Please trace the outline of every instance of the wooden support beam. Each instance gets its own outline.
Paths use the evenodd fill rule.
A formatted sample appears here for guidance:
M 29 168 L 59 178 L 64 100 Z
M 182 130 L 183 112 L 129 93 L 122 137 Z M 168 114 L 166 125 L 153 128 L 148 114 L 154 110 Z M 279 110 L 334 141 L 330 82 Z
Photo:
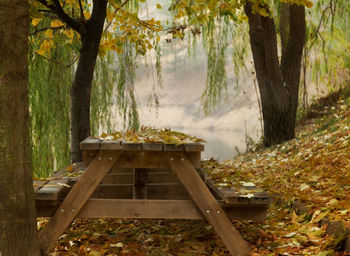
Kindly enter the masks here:
M 122 151 L 100 151 L 90 164 L 87 169 L 70 191 L 62 203 L 57 209 L 50 221 L 39 233 L 40 244 L 43 252 L 47 253 L 51 249 L 58 239 L 71 223 L 94 191 L 103 178 L 109 171 L 118 159 Z
M 127 199 L 89 199 L 83 208 L 79 213 L 78 217 L 85 218 L 153 218 L 176 219 L 203 219 L 202 214 L 192 200 L 149 200 Z
M 193 200 L 201 211 L 203 215 L 213 227 L 231 254 L 235 256 L 246 256 L 250 255 L 250 249 L 237 230 L 233 227 L 231 222 L 217 202 L 192 165 L 183 152 L 169 152 L 167 158 L 169 164 L 187 190 Z
M 171 169 L 166 159 L 166 154 L 169 152 L 159 151 L 123 151 L 118 161 L 114 167 L 117 168 L 138 168 L 161 169 Z M 185 152 L 186 156 L 195 168 L 200 168 L 200 152 Z
M 146 199 L 147 197 L 147 189 L 148 175 L 148 171 L 147 169 L 135 168 L 134 171 L 133 190 L 133 199 Z

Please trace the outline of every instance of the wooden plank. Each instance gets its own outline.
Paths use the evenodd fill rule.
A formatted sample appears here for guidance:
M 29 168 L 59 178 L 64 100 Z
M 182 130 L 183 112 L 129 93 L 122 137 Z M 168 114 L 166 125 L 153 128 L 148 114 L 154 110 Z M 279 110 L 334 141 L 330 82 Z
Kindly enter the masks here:
M 132 142 L 122 141 L 121 144 L 121 149 L 125 151 L 141 151 L 142 149 L 141 143 L 136 143 Z
M 123 151 L 120 158 L 116 164 L 113 168 L 137 168 L 160 169 L 171 169 L 166 159 L 165 155 L 168 152 L 160 151 Z M 189 152 L 185 154 L 195 168 L 200 168 L 200 152 Z
M 101 142 L 100 146 L 100 150 L 121 150 L 121 141 L 105 141 Z
M 147 169 L 143 169 L 135 168 L 134 171 L 133 190 L 133 199 L 146 199 L 147 195 L 147 189 L 148 175 L 148 171 Z
M 148 179 L 147 184 L 154 183 L 170 183 L 179 182 L 179 181 L 175 173 L 171 171 L 172 172 L 160 171 L 153 171 L 152 169 L 148 169 Z M 104 184 L 132 184 L 133 182 L 133 174 L 131 173 L 108 173 L 103 179 L 101 183 Z
M 232 226 L 231 222 L 217 202 L 192 165 L 183 152 L 169 152 L 167 159 L 169 164 L 177 175 L 198 207 L 201 211 L 203 215 L 213 227 L 231 254 L 237 256 L 245 256 L 250 255 L 250 250 L 246 243 L 242 238 L 237 230 Z
M 195 168 L 198 170 L 200 170 L 201 166 L 201 152 L 185 152 L 185 156 L 186 156 L 188 160 L 189 159 L 191 163 L 194 167 Z
M 151 184 L 147 184 L 147 188 L 148 192 L 147 195 L 147 199 L 164 199 L 177 200 L 184 199 L 188 200 L 191 199 L 188 193 L 181 183 L 153 183 Z
M 33 188 L 35 194 L 42 186 L 46 184 L 49 180 L 33 180 Z
M 170 199 L 174 200 L 183 199 L 188 199 L 190 198 L 187 192 L 180 183 L 153 183 L 149 184 L 146 184 L 144 190 L 147 191 L 147 199 Z M 92 195 L 91 198 L 106 198 L 131 199 L 135 193 L 134 189 L 134 185 L 132 184 L 100 184 Z M 143 198 L 145 198 L 145 195 L 137 195 Z
M 160 201 L 164 201 L 167 203 L 171 202 L 172 200 L 151 200 L 160 204 L 160 206 L 152 204 L 153 205 L 158 211 L 152 216 L 148 215 L 150 210 L 145 212 L 142 208 L 142 214 L 137 214 L 139 211 L 127 209 L 135 202 L 135 200 L 123 199 L 104 199 L 105 200 L 112 200 L 107 203 L 107 210 L 103 210 L 99 204 L 98 206 L 92 205 L 87 206 L 91 201 L 100 200 L 104 200 L 102 199 L 92 199 L 90 198 L 78 215 L 78 217 L 91 218 L 159 218 L 182 219 L 199 219 L 203 217 L 199 209 L 198 211 L 193 217 L 193 208 L 188 210 L 186 205 L 183 204 L 179 206 L 180 210 L 176 207 L 174 210 L 170 210 L 170 213 L 161 215 L 164 210 L 159 210 L 159 209 L 166 206 Z M 266 219 L 268 208 L 251 205 L 237 207 L 221 205 L 228 217 L 235 220 L 244 220 L 263 221 Z M 57 205 L 36 205 L 37 213 L 37 217 L 51 217 L 57 208 Z M 196 206 L 192 200 L 173 200 L 174 201 L 185 201 L 190 202 L 192 206 Z M 81 213 L 85 207 L 89 208 L 88 213 Z M 114 205 L 112 205 L 117 203 L 119 206 L 116 211 Z M 97 208 L 90 210 L 90 208 L 98 207 Z M 121 201 L 114 201 L 119 200 Z
M 97 137 L 88 137 L 80 143 L 80 149 L 83 150 L 98 150 L 100 149 L 100 145 L 101 139 Z
M 141 200 L 133 199 L 129 200 L 123 199 L 89 199 L 83 208 L 79 213 L 78 217 L 83 218 L 148 218 L 181 219 L 203 219 L 202 215 L 192 200 Z
M 134 168 L 121 168 L 116 165 L 114 165 L 108 174 L 124 174 L 129 173 L 127 174 L 133 175 L 133 172 Z M 119 162 L 121 158 L 121 156 L 118 161 Z
M 173 171 L 169 172 L 165 171 L 153 171 L 155 172 L 149 171 L 148 176 L 148 183 L 178 183 L 179 181 L 176 175 Z
M 196 151 L 204 151 L 204 145 L 200 143 L 191 143 L 189 144 L 185 144 L 184 147 L 185 151 L 191 152 Z
M 268 205 L 270 202 L 270 198 L 266 192 L 254 192 L 255 186 L 253 187 L 246 187 L 242 186 L 243 189 L 248 190 L 252 190 L 252 193 L 247 195 L 243 195 L 236 192 L 235 189 L 225 188 L 221 188 L 217 186 L 209 179 L 205 179 L 205 182 L 212 191 L 221 199 L 227 204 L 234 205 L 258 204 L 264 205 Z
M 51 217 L 57 209 L 58 205 L 53 205 L 55 206 L 49 205 L 36 205 L 36 209 L 37 217 Z
M 99 185 L 91 196 L 93 198 L 110 198 L 127 199 L 131 199 L 132 197 L 133 189 L 133 185 L 132 183 L 130 184 L 101 184 Z
M 71 182 L 71 177 L 67 177 L 63 176 L 68 173 L 65 169 L 61 169 L 56 172 L 50 177 L 48 182 L 35 192 L 35 200 L 49 200 L 56 201 L 64 194 L 68 191 L 72 183 Z
M 96 150 L 83 150 L 82 153 L 82 162 L 85 168 L 87 168 L 91 162 L 95 157 L 98 153 L 100 151 Z
M 222 204 L 221 206 L 225 212 L 227 216 L 231 219 L 238 220 L 247 220 L 260 221 L 264 221 L 266 218 L 268 211 L 268 207 L 264 206 L 255 205 L 251 204 L 247 205 L 243 205 L 235 206 Z
M 176 151 L 176 152 L 180 151 L 184 151 L 184 146 L 182 145 L 168 144 L 164 144 L 163 146 L 163 150 L 166 151 Z
M 103 179 L 101 182 L 101 184 L 132 184 L 133 182 L 133 177 L 132 173 L 114 173 L 112 174 L 107 174 Z
M 162 151 L 163 149 L 163 144 L 159 143 L 142 143 L 142 150 L 149 151 Z
M 258 193 L 254 193 L 254 197 L 252 198 L 250 198 L 250 204 L 253 204 L 266 205 L 270 204 L 272 199 L 271 198 L 266 192 L 256 192 Z
M 50 250 L 57 240 L 72 222 L 93 192 L 104 177 L 115 163 L 119 157 L 121 152 L 119 151 L 100 151 L 91 163 L 87 169 L 70 191 L 62 203 L 58 208 L 48 224 L 39 233 L 40 244 L 42 251 L 46 253 Z

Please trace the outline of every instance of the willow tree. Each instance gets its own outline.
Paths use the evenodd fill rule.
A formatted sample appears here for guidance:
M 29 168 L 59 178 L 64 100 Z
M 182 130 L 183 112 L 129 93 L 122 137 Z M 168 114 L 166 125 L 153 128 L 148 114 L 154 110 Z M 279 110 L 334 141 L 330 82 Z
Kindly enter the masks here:
M 214 18 L 218 21 L 227 18 L 236 24 L 238 20 L 244 20 L 241 13 L 245 13 L 248 20 L 249 26 L 250 43 L 253 56 L 255 69 L 260 93 L 264 126 L 264 146 L 268 146 L 288 140 L 295 136 L 295 126 L 296 114 L 298 103 L 298 96 L 300 76 L 301 60 L 305 38 L 305 6 L 313 6 L 309 0 L 281 0 L 277 2 L 269 0 L 214 0 L 206 2 L 200 1 L 190 1 L 184 0 L 174 2 L 171 8 L 175 13 L 175 17 L 180 18 L 187 17 L 187 22 L 192 26 L 195 24 L 209 24 Z M 278 45 L 276 23 L 275 19 L 278 6 L 283 9 L 285 16 L 283 24 L 284 29 L 281 34 L 282 48 L 280 55 L 278 53 Z M 217 91 L 214 92 L 218 95 Z
M 28 4 L 27 0 L 6 0 L 0 2 L 0 116 L 0 134 L 1 138 L 0 151 L 0 255 L 9 256 L 31 255 L 35 256 L 40 254 L 39 248 L 37 243 L 36 218 L 30 159 L 29 136 L 28 78 L 28 29 L 29 25 Z
M 286 141 L 295 137 L 295 124 L 298 105 L 299 89 L 302 56 L 305 39 L 305 31 L 306 27 L 305 16 L 305 8 L 303 5 L 291 4 L 282 4 L 286 18 L 283 24 L 284 28 L 280 30 L 282 44 L 281 61 L 279 60 L 277 39 L 275 23 L 271 15 L 271 11 L 269 7 L 261 4 L 246 2 L 244 8 L 249 21 L 249 27 L 250 40 L 258 84 L 260 92 L 263 118 L 264 122 L 264 146 L 268 146 Z M 258 11 L 253 9 L 257 4 Z M 266 15 L 261 15 L 260 12 Z
M 142 54 L 153 47 L 149 39 L 155 39 L 153 32 L 160 30 L 160 23 L 153 19 L 147 20 L 140 20 L 136 14 L 124 8 L 131 2 L 136 2 L 125 0 L 124 2 L 116 0 L 92 0 L 92 7 L 90 7 L 89 1 L 75 0 L 64 1 L 54 0 L 49 1 L 45 0 L 32 0 L 33 18 L 32 24 L 38 25 L 38 30 L 49 31 L 49 35 L 62 32 L 67 36 L 68 41 L 78 37 L 80 45 L 78 61 L 75 72 L 70 92 L 71 108 L 70 107 L 71 145 L 71 158 L 72 162 L 76 162 L 81 161 L 81 153 L 79 145 L 81 141 L 90 135 L 90 107 L 91 91 L 95 67 L 98 54 L 102 55 L 111 50 L 122 54 L 123 45 L 128 42 L 133 44 L 137 52 Z M 46 55 L 54 45 L 48 37 L 41 44 L 37 52 L 42 55 Z M 51 19 L 50 27 L 40 27 L 40 22 L 42 18 Z M 117 29 L 120 33 L 114 33 Z

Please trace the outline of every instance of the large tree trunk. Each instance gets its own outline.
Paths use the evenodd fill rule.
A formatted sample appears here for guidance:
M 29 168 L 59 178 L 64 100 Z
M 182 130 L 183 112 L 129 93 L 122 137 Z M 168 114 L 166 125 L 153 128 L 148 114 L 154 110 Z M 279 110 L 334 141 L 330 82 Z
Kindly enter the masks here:
M 71 90 L 71 158 L 72 162 L 77 162 L 81 161 L 80 142 L 90 135 L 90 97 L 94 71 L 96 61 L 97 57 L 106 14 L 107 0 L 95 0 L 92 15 L 81 33 L 82 46 L 80 50 L 80 54 L 77 68 Z
M 281 66 L 279 62 L 277 46 L 277 38 L 275 24 L 272 18 L 258 15 L 252 13 L 251 3 L 248 1 L 244 8 L 249 20 L 249 28 L 250 40 L 258 84 L 260 92 L 264 124 L 264 139 L 263 144 L 266 147 L 291 139 L 295 136 L 295 123 L 298 100 L 300 73 L 302 50 L 304 45 L 305 29 L 305 10 L 303 6 L 298 6 L 294 5 L 288 6 L 289 17 L 289 29 L 283 31 L 283 41 L 286 45 L 283 48 Z
M 32 174 L 30 162 L 29 131 L 28 83 L 28 30 L 29 26 L 28 9 L 28 4 L 27 0 L 4 0 L 0 2 L 0 139 L 0 243 L 0 255 L 5 256 L 33 256 L 40 255 L 37 239 L 36 218 L 32 180 Z

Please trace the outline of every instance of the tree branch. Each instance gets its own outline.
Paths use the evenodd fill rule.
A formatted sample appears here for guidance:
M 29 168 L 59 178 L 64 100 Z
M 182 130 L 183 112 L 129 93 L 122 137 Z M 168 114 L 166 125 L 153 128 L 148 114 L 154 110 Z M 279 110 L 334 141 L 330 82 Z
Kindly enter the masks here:
M 29 36 L 32 36 L 41 32 L 48 30 L 48 29 L 57 30 L 64 28 L 66 26 L 61 26 L 57 27 L 48 27 L 42 28 L 35 30 L 31 33 L 29 33 Z
M 81 28 L 80 23 L 76 20 L 70 17 L 63 9 L 59 1 L 60 0 L 53 0 L 54 5 L 50 5 L 47 1 L 48 0 L 36 0 L 45 6 L 49 9 L 53 11 L 59 18 L 60 19 L 70 27 L 76 31 L 80 34 L 81 34 Z
M 78 57 L 74 57 L 72 61 L 67 64 L 63 63 L 62 62 L 48 57 L 41 55 L 40 55 L 35 52 L 36 55 L 45 59 L 53 63 L 63 66 L 67 68 L 71 67 L 79 58 Z
M 83 12 L 83 9 L 81 0 L 79 0 L 79 5 L 81 17 L 81 18 L 84 22 L 86 20 Z
M 114 12 L 113 16 L 114 15 L 129 2 L 129 0 L 125 0 L 117 9 L 116 7 Z M 104 30 L 104 33 L 106 33 L 111 25 L 112 23 L 112 21 L 109 21 Z

